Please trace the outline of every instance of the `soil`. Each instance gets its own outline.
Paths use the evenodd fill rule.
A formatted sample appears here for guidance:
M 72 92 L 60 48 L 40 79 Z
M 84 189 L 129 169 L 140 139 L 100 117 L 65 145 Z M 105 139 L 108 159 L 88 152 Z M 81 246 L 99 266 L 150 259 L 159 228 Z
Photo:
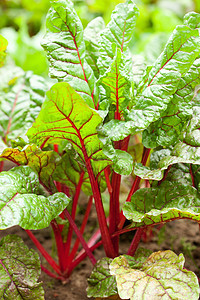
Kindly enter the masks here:
M 199 225 L 195 222 L 188 220 L 179 220 L 168 223 L 160 229 L 157 228 L 153 229 L 153 237 L 151 236 L 149 242 L 141 242 L 140 246 L 150 249 L 153 251 L 165 250 L 169 249 L 173 250 L 176 254 L 184 253 L 186 260 L 185 267 L 190 270 L 196 273 L 199 278 L 200 276 L 200 244 Z M 73 272 L 69 282 L 64 285 L 58 281 L 53 279 L 42 273 L 40 280 L 44 282 L 43 286 L 45 291 L 45 300 L 80 300 L 89 299 L 86 294 L 87 280 L 92 270 L 92 266 L 89 260 L 85 259 Z M 50 229 L 46 229 L 39 231 L 34 231 L 35 235 L 40 241 L 47 251 L 52 252 L 51 232 Z M 23 238 L 24 242 L 31 248 L 35 248 L 32 242 L 27 235 L 26 232 L 17 226 L 0 232 L 0 238 L 8 234 L 16 234 Z M 128 233 L 121 238 L 121 248 L 120 250 L 121 254 L 126 253 L 134 233 Z M 102 248 L 96 250 L 94 254 L 98 259 L 104 256 L 104 252 Z M 46 265 L 46 261 L 42 260 L 43 264 Z

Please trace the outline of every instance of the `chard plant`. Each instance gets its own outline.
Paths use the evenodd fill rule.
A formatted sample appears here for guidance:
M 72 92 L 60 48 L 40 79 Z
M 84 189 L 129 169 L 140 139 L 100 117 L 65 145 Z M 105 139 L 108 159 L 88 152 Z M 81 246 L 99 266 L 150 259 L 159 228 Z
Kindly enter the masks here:
M 171 35 L 163 51 L 152 66 L 143 66 L 144 73 L 138 71 L 129 49 L 129 44 L 133 37 L 135 25 L 139 12 L 133 1 L 129 0 L 125 3 L 117 5 L 111 16 L 111 21 L 105 26 L 103 19 L 99 17 L 91 21 L 84 30 L 81 22 L 70 0 L 52 0 L 46 23 L 46 33 L 42 43 L 49 61 L 50 76 L 58 81 L 50 87 L 43 78 L 15 68 L 11 72 L 6 64 L 2 67 L 0 76 L 6 72 L 8 79 L 2 79 L 0 99 L 1 166 L 0 181 L 0 230 L 17 225 L 23 227 L 49 265 L 49 269 L 41 264 L 41 269 L 50 276 L 66 282 L 77 265 L 87 256 L 95 267 L 88 281 L 87 297 L 126 299 L 199 299 L 198 278 L 194 273 L 184 268 L 184 258 L 182 254 L 178 256 L 170 250 L 152 253 L 146 249 L 138 248 L 142 235 L 151 227 L 178 219 L 190 219 L 200 223 L 200 167 L 200 108 L 198 90 L 200 82 L 200 15 L 192 12 L 185 15 L 183 25 L 177 26 Z M 6 299 L 44 299 L 44 292 L 38 280 L 40 272 L 40 265 L 38 255 L 27 248 L 17 236 L 7 236 L 0 241 L 0 297 Z M 55 237 L 58 261 L 47 252 L 36 238 L 32 231 L 47 227 L 51 225 Z M 84 234 L 93 204 L 96 210 L 99 227 L 87 241 Z M 133 239 L 126 254 L 120 256 L 119 237 L 126 232 L 133 232 Z M 80 229 L 75 221 L 81 191 L 86 195 L 84 215 Z M 128 178 L 131 184 L 125 203 L 120 202 L 120 189 L 122 176 Z M 4 37 L 0 37 L 0 64 L 3 64 L 7 43 Z M 93 251 L 103 244 L 106 257 L 97 262 Z M 104 194 L 109 195 L 109 216 L 106 215 L 102 199 Z M 17 165 L 9 171 L 3 171 L 5 159 Z M 73 232 L 77 238 L 73 241 Z M 129 226 L 124 222 L 129 219 Z

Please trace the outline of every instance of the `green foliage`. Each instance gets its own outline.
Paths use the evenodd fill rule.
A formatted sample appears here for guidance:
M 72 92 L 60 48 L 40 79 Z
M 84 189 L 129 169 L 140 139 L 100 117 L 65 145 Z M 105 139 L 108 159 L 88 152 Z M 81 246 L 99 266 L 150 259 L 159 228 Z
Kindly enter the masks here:
M 17 300 L 23 299 L 36 300 L 44 300 L 44 291 L 41 285 L 41 282 L 37 282 L 41 272 L 40 264 L 39 255 L 32 250 L 29 250 L 27 246 L 23 242 L 20 238 L 14 235 L 9 235 L 1 239 L 0 244 L 0 274 L 1 278 L 0 285 L 0 297 L 3 299 L 9 299 L 13 298 Z

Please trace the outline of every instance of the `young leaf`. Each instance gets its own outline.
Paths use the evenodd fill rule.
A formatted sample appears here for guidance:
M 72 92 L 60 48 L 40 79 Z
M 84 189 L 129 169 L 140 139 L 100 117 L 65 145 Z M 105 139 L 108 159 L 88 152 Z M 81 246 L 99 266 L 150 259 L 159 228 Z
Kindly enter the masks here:
M 193 102 L 192 100 L 194 96 L 195 88 L 200 82 L 200 59 L 196 59 L 194 63 L 184 77 L 182 77 L 179 83 L 177 90 L 173 96 L 172 101 L 168 105 L 167 110 L 164 112 L 159 120 L 151 124 L 149 128 L 143 132 L 143 142 L 146 148 L 153 148 L 159 145 L 168 146 L 176 144 L 183 134 L 188 122 L 191 117 L 193 112 L 192 110 Z
M 99 69 L 101 74 L 104 74 L 109 67 L 115 55 L 116 47 L 118 48 L 127 55 L 129 55 L 128 46 L 131 39 L 133 35 L 133 31 L 135 27 L 136 21 L 138 14 L 138 9 L 132 0 L 127 0 L 126 3 L 122 3 L 117 5 L 111 16 L 111 20 L 103 31 L 100 35 L 100 48 L 99 50 L 100 54 L 98 62 Z
M 41 285 L 41 282 L 37 282 L 41 272 L 40 262 L 38 254 L 31 249 L 30 251 L 26 245 L 25 245 L 20 237 L 13 235 L 9 235 L 1 239 L 0 244 L 0 299 L 14 299 L 18 300 L 22 299 L 27 300 L 44 300 L 44 291 Z
M 31 168 L 27 166 L 13 168 L 9 171 L 0 173 L 0 229 L 3 229 L 18 225 L 25 229 L 41 229 L 49 226 L 50 222 L 62 212 L 65 209 L 71 200 L 63 193 L 57 193 L 47 197 L 38 195 L 40 186 L 38 176 Z
M 54 143 L 58 143 L 62 140 L 66 140 L 70 142 L 79 155 L 82 164 L 86 165 L 90 163 L 96 177 L 97 176 L 110 164 L 110 162 L 103 153 L 101 143 L 97 135 L 96 128 L 102 121 L 102 120 L 98 113 L 90 108 L 85 102 L 80 95 L 76 93 L 72 87 L 67 83 L 57 83 L 47 93 L 47 97 L 42 107 L 42 109 L 36 121 L 30 129 L 27 134 L 32 142 L 34 142 L 40 146 L 43 144 Z
M 116 277 L 117 285 L 119 296 L 123 299 L 131 299 L 129 300 L 141 299 L 141 294 L 143 299 L 153 300 L 172 299 L 176 299 L 187 300 L 189 298 L 196 300 L 199 298 L 199 288 L 197 276 L 192 272 L 184 269 L 184 258 L 182 254 L 178 256 L 173 252 L 169 250 L 165 251 L 154 252 L 146 261 L 140 269 L 140 271 L 131 267 L 126 257 L 122 256 L 115 258 L 110 265 L 110 273 Z
M 122 54 L 120 48 L 116 49 L 116 54 L 113 60 L 113 61 L 108 69 L 100 78 L 98 82 L 103 85 L 103 86 L 106 90 L 107 94 L 107 97 L 110 103 L 111 104 L 115 105 L 116 109 L 117 115 L 120 119 L 120 113 L 128 106 L 131 83 L 128 77 L 128 72 L 126 69 L 126 61 L 124 55 Z
M 132 227 L 139 227 L 149 225 L 154 225 L 171 221 L 171 220 L 184 218 L 199 221 L 200 219 L 200 196 L 196 189 L 190 186 L 183 184 L 175 182 L 176 183 L 165 181 L 157 187 L 149 188 L 144 188 L 137 191 L 132 197 L 130 202 L 125 203 L 123 208 L 123 212 L 126 218 L 132 221 Z
M 6 55 L 6 53 L 5 53 L 8 43 L 6 39 L 1 35 L 0 36 L 0 67 L 1 67 L 3 66 Z
M 95 78 L 92 70 L 85 58 L 85 44 L 83 38 L 83 26 L 70 0 L 52 0 L 51 3 L 52 6 L 48 12 L 46 24 L 47 32 L 42 43 L 42 45 L 47 52 L 47 56 L 50 63 L 50 75 L 56 78 L 60 81 L 66 81 L 80 94 L 90 107 L 94 108 L 97 105 L 98 97 L 97 91 L 95 85 Z
M 172 99 L 173 95 L 176 91 L 180 80 L 188 71 L 200 53 L 200 38 L 198 29 L 192 29 L 184 24 L 176 27 L 167 44 L 164 50 L 156 61 L 152 68 L 150 69 L 146 83 L 141 91 L 141 94 L 137 94 L 136 104 L 128 114 L 125 122 L 113 120 L 104 125 L 103 134 L 107 134 L 113 141 L 121 140 L 130 134 L 134 134 L 145 129 L 153 122 L 159 119 L 160 117 L 167 108 L 168 104 Z M 195 24 L 196 19 L 192 20 Z
M 0 95 L 0 134 L 2 138 L 5 143 L 9 144 L 11 139 L 15 139 L 19 136 L 24 134 L 29 127 L 30 127 L 37 116 L 40 110 L 40 108 L 44 99 L 45 92 L 47 91 L 48 87 L 42 77 L 35 75 L 33 75 L 30 71 L 23 76 L 20 77 L 13 86 L 10 87 L 8 92 L 2 92 Z
M 112 259 L 108 258 L 104 258 L 100 260 L 99 260 L 95 266 L 88 280 L 87 296 L 90 297 L 102 297 L 102 298 L 111 296 L 117 294 L 117 289 L 115 277 L 110 274 L 110 271 L 109 266 L 112 261 Z
M 89 23 L 88 24 L 84 31 L 84 37 L 86 48 L 86 59 L 88 63 L 92 69 L 96 78 L 98 78 L 100 73 L 97 65 L 97 61 L 99 56 L 99 46 L 98 44 L 100 36 L 100 32 L 105 28 L 105 23 L 102 17 L 98 17 L 94 19 Z

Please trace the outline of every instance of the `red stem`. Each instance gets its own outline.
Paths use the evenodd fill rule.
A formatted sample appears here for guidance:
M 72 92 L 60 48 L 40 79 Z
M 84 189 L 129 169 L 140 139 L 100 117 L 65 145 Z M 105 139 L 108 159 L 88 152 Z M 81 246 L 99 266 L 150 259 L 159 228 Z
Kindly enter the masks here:
M 126 200 L 126 202 L 130 202 L 131 200 L 132 195 L 139 189 L 139 186 L 141 179 L 139 176 L 136 176 L 136 177 L 133 184 L 131 189 Z M 144 147 L 142 161 L 140 162 L 144 165 L 145 165 L 149 156 L 151 149 L 147 148 Z M 120 217 L 120 222 L 118 226 L 119 231 L 121 229 L 122 229 L 126 219 L 124 215 L 123 216 L 123 212 L 121 212 Z
M 61 272 L 58 265 L 57 264 L 53 259 L 47 252 L 40 243 L 30 230 L 25 230 L 39 251 L 46 260 L 51 266 L 54 270 L 54 271 L 60 275 L 61 275 Z
M 0 164 L 0 172 L 4 171 L 3 170 L 4 165 L 4 161 L 1 161 Z
M 71 225 L 73 229 L 80 241 L 87 254 L 93 265 L 97 264 L 96 263 L 96 260 L 94 256 L 89 248 L 82 235 L 75 223 L 71 216 L 67 210 L 66 208 L 64 212 L 64 213 L 66 217 Z
M 62 277 L 63 276 L 58 276 L 47 269 L 42 265 L 41 266 L 41 270 L 47 274 L 49 276 L 58 280 L 65 281 L 66 281 L 66 278 Z
M 165 181 L 166 178 L 172 166 L 173 165 L 169 165 L 167 169 L 167 171 L 166 169 L 163 177 L 162 180 L 161 179 L 158 183 L 158 187 L 163 181 Z
M 61 232 L 59 227 L 54 218 L 54 220 L 51 221 L 51 225 L 54 232 L 54 234 L 56 242 L 57 251 L 59 263 L 60 269 L 62 273 L 63 273 L 65 269 L 64 268 L 65 255 L 64 250 L 64 245 Z
M 111 196 L 112 191 L 112 187 L 110 182 L 109 175 L 110 171 L 109 173 L 109 168 L 106 168 L 104 171 L 104 173 L 105 177 L 108 190 L 108 191 Z
M 83 182 L 84 172 L 82 172 L 80 176 L 78 184 L 76 188 L 76 191 L 73 200 L 71 216 L 74 221 L 75 219 L 76 211 L 79 197 L 81 189 L 81 187 Z M 70 223 L 67 238 L 67 242 L 64 244 L 66 245 L 65 250 L 65 255 L 67 258 L 65 266 L 66 269 L 67 265 L 66 265 L 69 261 L 69 255 L 71 243 L 73 231 L 72 225 Z
M 91 209 L 93 200 L 93 196 L 92 195 L 89 199 L 85 215 L 84 214 L 84 218 L 80 229 L 80 233 L 83 234 L 85 229 L 85 227 L 87 223 Z M 70 254 L 69 260 L 70 262 L 73 261 L 74 258 L 77 252 L 80 242 L 81 241 L 77 238 L 75 242 L 74 246 Z
M 141 228 L 137 229 L 137 230 L 133 239 L 129 249 L 127 253 L 128 255 L 133 256 L 134 256 L 135 253 L 137 249 L 141 239 L 142 233 L 143 235 L 144 228 Z
M 192 164 L 190 164 L 190 173 L 192 181 L 192 186 L 196 188 L 195 183 L 194 175 L 192 169 Z

